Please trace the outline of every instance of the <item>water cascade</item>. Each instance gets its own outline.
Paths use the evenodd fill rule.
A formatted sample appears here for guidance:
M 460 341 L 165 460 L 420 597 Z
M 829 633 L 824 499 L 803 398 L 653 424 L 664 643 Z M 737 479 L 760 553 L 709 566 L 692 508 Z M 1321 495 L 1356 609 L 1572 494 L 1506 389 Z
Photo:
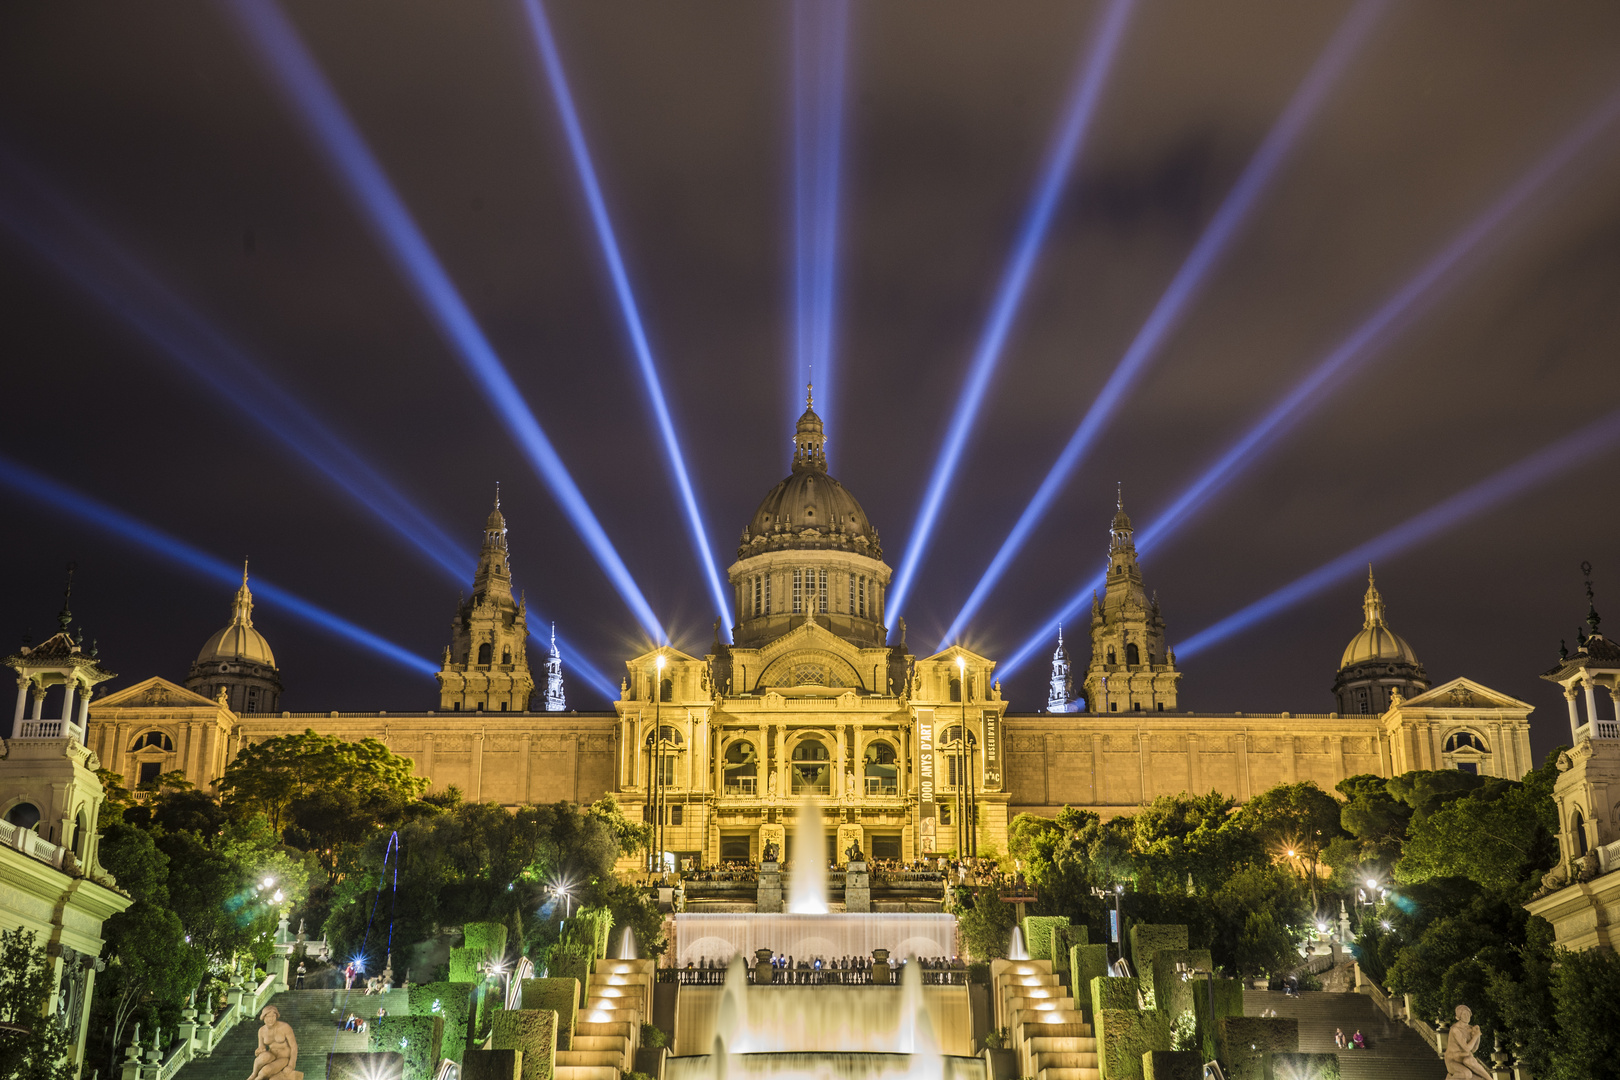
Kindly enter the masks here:
M 1008 955 L 1009 960 L 1026 960 L 1030 959 L 1020 928 L 1015 924 L 1011 934 Z
M 828 912 L 827 858 L 821 812 L 813 797 L 807 796 L 798 812 L 791 854 L 792 862 L 788 912 L 800 914 L 824 914 Z
M 623 929 L 617 959 L 630 960 L 638 958 L 635 940 L 631 928 L 627 926 Z

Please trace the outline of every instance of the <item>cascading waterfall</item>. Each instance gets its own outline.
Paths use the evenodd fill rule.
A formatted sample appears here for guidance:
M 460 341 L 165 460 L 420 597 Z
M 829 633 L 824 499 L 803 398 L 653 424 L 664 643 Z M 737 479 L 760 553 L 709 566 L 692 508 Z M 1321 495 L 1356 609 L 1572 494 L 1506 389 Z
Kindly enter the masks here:
M 1015 925 L 1012 931 L 1007 959 L 1014 960 L 1029 960 L 1029 955 L 1020 928 Z
M 626 960 L 638 959 L 637 948 L 631 928 L 626 925 L 622 934 L 617 959 Z
M 821 811 L 813 797 L 807 796 L 798 812 L 791 854 L 793 862 L 790 880 L 789 912 L 799 914 L 823 914 L 829 912 L 825 840 Z

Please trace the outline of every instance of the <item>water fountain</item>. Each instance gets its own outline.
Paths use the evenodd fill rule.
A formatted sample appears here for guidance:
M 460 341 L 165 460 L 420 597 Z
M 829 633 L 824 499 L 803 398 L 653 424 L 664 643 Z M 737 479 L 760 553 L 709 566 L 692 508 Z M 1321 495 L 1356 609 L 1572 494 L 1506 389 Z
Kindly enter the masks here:
M 631 928 L 626 925 L 622 934 L 617 959 L 626 960 L 638 959 L 636 943 Z
M 820 809 L 814 798 L 807 796 L 798 812 L 791 854 L 790 897 L 788 911 L 794 914 L 829 914 L 824 828 Z
M 1015 924 L 1012 930 L 1008 953 L 1008 959 L 1017 961 L 1030 959 L 1026 948 L 1020 927 Z

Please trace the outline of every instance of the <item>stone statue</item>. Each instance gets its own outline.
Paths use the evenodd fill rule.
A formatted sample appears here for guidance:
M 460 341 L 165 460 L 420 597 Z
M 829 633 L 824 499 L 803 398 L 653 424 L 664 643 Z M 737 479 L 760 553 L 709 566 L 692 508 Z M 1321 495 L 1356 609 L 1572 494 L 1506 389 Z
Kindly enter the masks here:
M 771 769 L 768 779 L 768 793 L 773 796 L 777 793 L 778 783 L 778 773 L 776 769 Z
M 762 861 L 768 863 L 774 863 L 779 861 L 779 850 L 778 846 L 774 840 L 767 839 L 763 845 L 762 856 Z
M 278 1007 L 268 1004 L 260 1014 L 263 1024 L 258 1035 L 258 1046 L 252 1072 L 246 1080 L 303 1080 L 304 1073 L 294 1070 L 298 1052 L 297 1041 L 292 1027 L 280 1019 Z
M 852 842 L 845 852 L 847 860 L 852 863 L 865 863 L 864 855 L 858 842 Z
M 1471 1024 L 1471 1009 L 1465 1005 L 1457 1005 L 1455 1012 L 1456 1021 L 1447 1030 L 1444 1059 L 1447 1069 L 1446 1080 L 1492 1080 L 1491 1074 L 1477 1059 L 1474 1053 L 1482 1039 L 1480 1027 Z

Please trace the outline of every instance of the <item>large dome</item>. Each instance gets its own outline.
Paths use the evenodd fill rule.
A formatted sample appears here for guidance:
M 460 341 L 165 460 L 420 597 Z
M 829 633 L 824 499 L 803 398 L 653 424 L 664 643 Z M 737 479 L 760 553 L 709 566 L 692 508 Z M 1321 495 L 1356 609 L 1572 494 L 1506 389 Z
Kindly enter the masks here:
M 881 560 L 882 552 L 878 533 L 855 497 L 826 471 L 822 420 L 809 406 L 798 421 L 792 472 L 767 494 L 744 529 L 738 551 L 739 559 L 762 551 L 789 548 L 849 548 Z
M 1341 670 L 1357 665 L 1372 663 L 1400 664 L 1418 666 L 1418 661 L 1414 651 L 1404 639 L 1386 624 L 1384 604 L 1369 572 L 1369 586 L 1364 598 L 1364 628 L 1349 641 L 1341 660 Z
M 236 660 L 272 667 L 276 666 L 273 653 L 264 636 L 254 628 L 251 619 L 252 599 L 247 580 L 247 571 L 244 565 L 243 581 L 234 598 L 233 617 L 231 623 L 211 636 L 198 654 L 197 663 L 225 660 Z

